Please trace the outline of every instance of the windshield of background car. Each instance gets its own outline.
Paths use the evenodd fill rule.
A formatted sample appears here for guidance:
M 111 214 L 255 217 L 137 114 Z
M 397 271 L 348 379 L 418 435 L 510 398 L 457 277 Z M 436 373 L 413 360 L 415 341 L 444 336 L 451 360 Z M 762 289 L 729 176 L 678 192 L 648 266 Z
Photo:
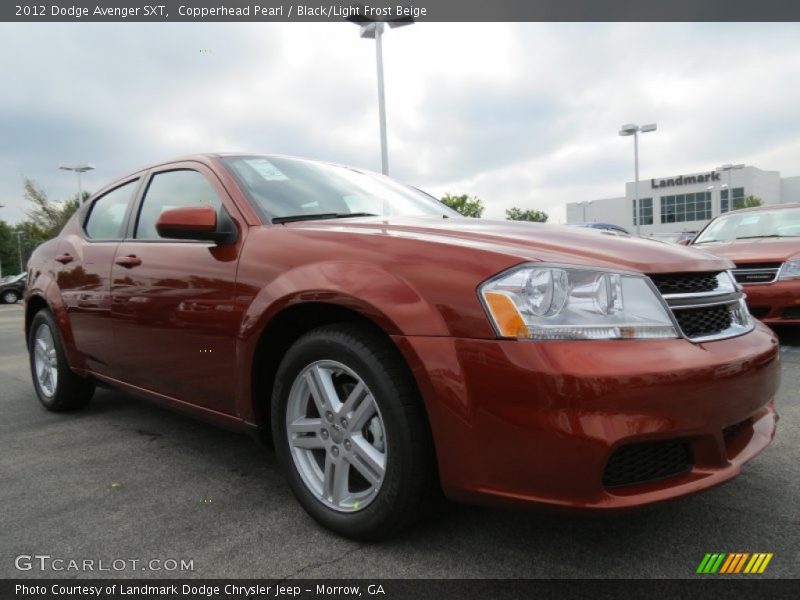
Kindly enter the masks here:
M 800 208 L 792 208 L 736 213 L 719 217 L 705 229 L 694 243 L 727 242 L 739 239 L 746 239 L 764 237 L 800 237 Z
M 267 219 L 283 217 L 329 213 L 344 215 L 355 213 L 367 213 L 380 216 L 429 216 L 438 217 L 459 215 L 427 194 L 381 175 L 360 171 L 346 167 L 293 158 L 254 156 L 225 157 L 221 160 L 235 176 L 251 200 Z

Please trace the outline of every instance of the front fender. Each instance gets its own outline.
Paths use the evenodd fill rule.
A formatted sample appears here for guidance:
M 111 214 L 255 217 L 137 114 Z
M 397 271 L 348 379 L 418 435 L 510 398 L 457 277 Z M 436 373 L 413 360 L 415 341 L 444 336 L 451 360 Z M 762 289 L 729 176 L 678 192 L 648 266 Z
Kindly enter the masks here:
M 369 319 L 390 336 L 413 335 L 417 332 L 430 331 L 432 336 L 447 336 L 448 329 L 441 313 L 405 280 L 373 264 L 344 261 L 327 261 L 299 266 L 281 273 L 271 281 L 259 288 L 252 282 L 240 281 L 237 287 L 238 302 L 246 303 L 237 342 L 240 415 L 249 420 L 253 415 L 250 381 L 256 353 L 263 333 L 273 320 L 288 309 L 305 303 L 322 303 L 338 306 L 358 313 Z
M 244 315 L 239 335 L 240 339 L 247 339 L 259 333 L 273 317 L 292 305 L 305 302 L 324 302 L 355 310 L 372 320 L 389 334 L 406 335 L 449 335 L 447 324 L 438 310 L 432 305 L 410 284 L 399 277 L 374 264 L 345 261 L 328 261 L 314 264 L 308 264 L 286 271 L 256 291 Z

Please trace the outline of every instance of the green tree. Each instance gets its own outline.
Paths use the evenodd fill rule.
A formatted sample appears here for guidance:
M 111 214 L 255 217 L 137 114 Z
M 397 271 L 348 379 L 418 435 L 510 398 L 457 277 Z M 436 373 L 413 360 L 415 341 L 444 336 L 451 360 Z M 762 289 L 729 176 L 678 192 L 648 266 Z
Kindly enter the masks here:
M 458 196 L 447 194 L 441 199 L 441 202 L 464 216 L 469 217 L 480 218 L 485 208 L 483 202 L 480 198 L 476 197 L 471 198 L 465 194 Z
M 23 262 L 22 271 L 24 271 L 28 260 L 34 249 L 42 243 L 52 238 L 55 234 L 52 235 L 44 230 L 31 220 L 27 220 L 13 225 L 13 239 L 15 258 L 14 262 L 15 270 L 18 266 L 19 260 L 18 256 L 21 249 Z
M 511 208 L 506 210 L 506 216 L 507 220 L 537 222 L 546 223 L 549 217 L 547 213 L 543 211 L 528 209 L 524 210 L 516 207 Z
M 18 273 L 19 263 L 17 248 L 17 241 L 13 228 L 4 221 L 0 220 L 0 272 L 5 276 Z
M 735 209 L 757 207 L 763 205 L 763 199 L 753 195 L 749 195 L 741 199 L 734 199 Z
M 45 191 L 37 185 L 34 180 L 25 177 L 23 195 L 33 206 L 26 212 L 28 219 L 12 226 L 0 219 L 0 263 L 3 275 L 15 274 L 23 270 L 32 251 L 40 244 L 56 236 L 80 205 L 77 194 L 65 202 L 55 202 L 49 199 Z M 20 250 L 22 255 L 22 270 L 20 266 Z M 90 195 L 84 192 L 84 200 Z
M 34 206 L 26 212 L 30 221 L 49 238 L 56 236 L 80 205 L 77 196 L 61 203 L 51 201 L 44 190 L 38 186 L 34 180 L 25 177 L 24 184 L 24 197 Z

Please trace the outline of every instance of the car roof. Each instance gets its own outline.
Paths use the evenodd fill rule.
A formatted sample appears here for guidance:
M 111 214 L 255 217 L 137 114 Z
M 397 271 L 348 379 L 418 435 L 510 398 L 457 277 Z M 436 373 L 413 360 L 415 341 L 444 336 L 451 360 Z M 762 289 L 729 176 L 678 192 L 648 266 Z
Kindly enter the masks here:
M 151 163 L 128 172 L 113 179 L 93 193 L 92 198 L 116 186 L 122 181 L 143 173 L 149 170 L 174 163 L 187 162 L 197 162 L 210 167 L 216 159 L 232 157 L 253 157 L 274 158 L 283 158 L 301 161 L 321 163 L 348 168 L 362 173 L 374 173 L 367 169 L 358 168 L 333 162 L 303 157 L 270 153 L 244 152 L 209 152 L 184 155 Z
M 734 210 L 723 214 L 727 215 L 736 213 L 755 212 L 767 210 L 776 210 L 796 208 L 800 208 L 800 203 L 787 203 L 783 204 L 770 204 Z

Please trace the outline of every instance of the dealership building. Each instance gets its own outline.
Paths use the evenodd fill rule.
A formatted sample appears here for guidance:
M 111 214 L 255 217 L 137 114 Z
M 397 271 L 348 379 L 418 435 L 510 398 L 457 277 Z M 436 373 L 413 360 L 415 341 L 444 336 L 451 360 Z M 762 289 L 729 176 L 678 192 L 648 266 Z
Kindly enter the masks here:
M 728 170 L 709 170 L 640 180 L 638 189 L 641 207 L 641 235 L 699 230 L 712 218 L 741 206 L 742 199 L 748 196 L 757 196 L 765 204 L 800 203 L 800 176 L 784 177 L 777 171 L 767 171 L 751 166 L 738 165 Z M 636 226 L 634 212 L 635 182 L 628 182 L 625 186 L 625 197 L 620 197 L 567 203 L 567 223 L 604 222 L 619 225 L 633 232 Z

